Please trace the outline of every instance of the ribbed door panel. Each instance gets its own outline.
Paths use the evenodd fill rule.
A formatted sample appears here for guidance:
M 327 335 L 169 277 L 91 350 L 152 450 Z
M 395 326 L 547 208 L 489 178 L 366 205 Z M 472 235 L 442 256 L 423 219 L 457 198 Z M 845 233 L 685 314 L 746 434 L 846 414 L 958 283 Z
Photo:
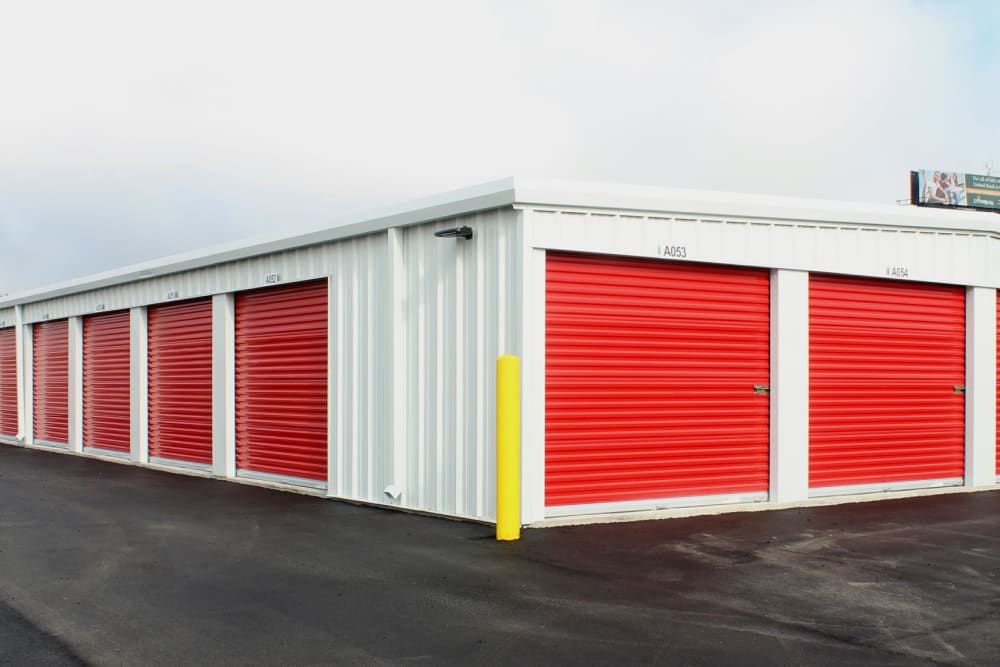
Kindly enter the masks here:
M 130 423 L 131 379 L 130 374 L 130 313 L 126 310 L 106 314 L 86 316 L 83 321 L 83 441 L 85 446 L 129 453 L 131 440 Z
M 996 475 L 1000 477 L 1000 422 L 1000 404 L 1000 302 L 996 310 L 996 319 L 998 336 L 997 337 L 997 344 L 996 367 L 997 372 L 996 379 L 997 384 L 996 399 L 996 407 L 995 418 L 997 425 L 996 470 Z M 1000 290 L 996 293 L 1000 297 Z
M 16 357 L 16 341 L 15 328 L 0 328 L 0 435 L 15 436 L 18 431 L 18 417 Z
M 767 384 L 769 376 L 769 273 L 761 270 L 549 252 L 547 260 L 546 299 L 546 388 L 545 501 L 547 506 L 767 491 L 769 459 L 768 396 L 754 394 L 754 385 Z
M 205 464 L 212 464 L 212 303 L 209 298 L 195 301 L 150 307 L 148 311 L 149 432 L 149 456 Z
M 811 488 L 902 482 L 962 477 L 964 473 L 964 396 L 954 390 L 965 383 L 965 295 L 962 287 L 814 275 L 810 276 L 810 484 Z
M 242 293 L 236 295 L 236 402 L 237 464 L 239 469 L 314 480 L 326 480 L 328 468 L 327 387 L 328 296 L 327 281 L 322 281 Z
M 61 320 L 33 324 L 33 378 L 34 412 L 33 420 L 34 440 L 64 444 L 68 442 L 68 376 L 69 368 L 68 351 L 68 320 Z

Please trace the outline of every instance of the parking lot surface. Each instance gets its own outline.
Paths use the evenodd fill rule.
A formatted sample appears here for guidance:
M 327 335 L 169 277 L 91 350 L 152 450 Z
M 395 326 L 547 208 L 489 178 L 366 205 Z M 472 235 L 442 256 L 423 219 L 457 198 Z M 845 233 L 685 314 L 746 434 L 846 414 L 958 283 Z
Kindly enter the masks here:
M 237 484 L 178 475 L 47 452 L 0 446 L 0 664 L 66 665 L 621 664 L 706 665 L 1000 665 L 1000 491 L 623 524 L 527 530 L 517 543 L 495 543 L 490 526 L 412 515 Z

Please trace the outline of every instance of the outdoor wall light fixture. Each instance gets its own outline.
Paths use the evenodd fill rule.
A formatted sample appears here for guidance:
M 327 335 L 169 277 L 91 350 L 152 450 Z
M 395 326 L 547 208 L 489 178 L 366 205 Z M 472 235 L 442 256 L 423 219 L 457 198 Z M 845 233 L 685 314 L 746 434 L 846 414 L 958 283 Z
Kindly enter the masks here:
M 434 236 L 438 238 L 454 238 L 467 240 L 473 238 L 473 231 L 471 227 L 467 226 L 462 226 L 453 228 L 445 229 L 435 232 Z
M 384 494 L 389 498 L 394 501 L 398 501 L 402 493 L 402 489 L 393 484 L 389 484 L 384 490 Z

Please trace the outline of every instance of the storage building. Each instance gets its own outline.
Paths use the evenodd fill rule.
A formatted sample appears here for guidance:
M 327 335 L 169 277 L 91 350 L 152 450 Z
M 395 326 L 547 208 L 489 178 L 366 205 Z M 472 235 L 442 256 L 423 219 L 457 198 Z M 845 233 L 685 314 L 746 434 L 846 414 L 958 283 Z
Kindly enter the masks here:
M 997 289 L 1000 285 L 1000 216 L 986 213 L 634 187 L 549 183 L 509 179 L 417 202 L 313 233 L 178 256 L 0 299 L 0 442 L 305 491 L 332 497 L 486 521 L 495 520 L 495 359 L 505 353 L 521 357 L 521 512 L 526 525 L 683 508 L 771 507 L 937 489 L 997 487 Z

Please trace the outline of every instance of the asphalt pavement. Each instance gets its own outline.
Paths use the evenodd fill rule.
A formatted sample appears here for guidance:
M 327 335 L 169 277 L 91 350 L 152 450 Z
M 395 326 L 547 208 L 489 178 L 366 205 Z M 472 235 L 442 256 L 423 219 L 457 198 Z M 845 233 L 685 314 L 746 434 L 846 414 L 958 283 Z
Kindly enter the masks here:
M 60 454 L 0 445 L 0 665 L 377 665 L 381 664 L 614 665 L 993 665 L 1000 664 L 1000 492 L 969 493 L 857 504 L 620 524 L 527 530 L 517 543 L 495 543 L 491 526 L 402 513 L 227 482 L 177 475 Z

